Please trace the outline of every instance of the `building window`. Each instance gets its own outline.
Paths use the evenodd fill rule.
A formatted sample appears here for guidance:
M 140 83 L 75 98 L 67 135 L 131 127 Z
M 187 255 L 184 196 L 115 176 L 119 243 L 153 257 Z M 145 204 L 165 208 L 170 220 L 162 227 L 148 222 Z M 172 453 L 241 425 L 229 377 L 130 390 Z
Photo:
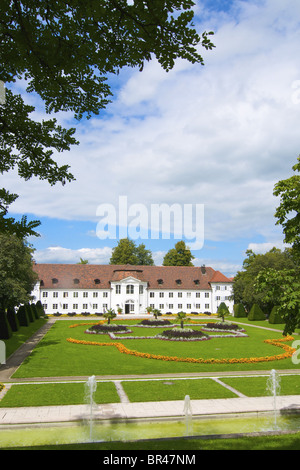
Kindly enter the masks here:
M 155 304 L 150 304 L 150 307 L 154 309 L 155 308 Z
M 190 298 L 191 297 L 191 293 L 189 292 L 187 292 L 187 298 Z
M 196 292 L 196 298 L 200 298 L 200 292 Z
M 132 285 L 127 285 L 126 288 L 126 294 L 133 294 L 134 292 L 134 286 Z
M 169 309 L 173 309 L 173 304 L 169 304 Z
M 98 292 L 93 292 L 93 298 L 97 298 L 98 296 Z
M 108 309 L 108 304 L 103 304 L 103 309 Z
M 182 309 L 182 304 L 178 304 L 178 309 Z
M 191 309 L 191 304 L 187 304 L 186 308 L 189 309 Z
M 200 307 L 201 309 L 200 304 L 196 304 L 196 309 L 200 309 Z
M 108 293 L 107 292 L 103 292 L 103 297 L 106 298 L 108 297 Z
M 134 305 L 132 302 L 130 305 L 130 311 L 133 312 L 134 310 Z
M 68 297 L 68 292 L 63 292 L 63 297 L 66 298 Z
M 88 292 L 83 292 L 83 298 L 87 298 L 88 296 Z
M 98 308 L 98 304 L 93 304 L 93 309 L 97 309 Z
M 83 304 L 83 308 L 85 311 L 88 307 L 88 304 L 84 303 L 86 304 Z
M 159 309 L 164 309 L 164 304 L 159 304 Z
M 43 298 L 44 298 L 48 297 L 48 292 L 43 292 Z
M 73 292 L 73 296 L 74 298 L 78 298 L 78 292 Z
M 46 311 L 48 307 L 47 308 L 47 304 L 43 304 L 43 307 Z
M 220 290 L 220 286 L 216 286 L 216 290 Z
M 205 293 L 205 298 L 209 298 L 209 293 Z
M 222 298 L 220 296 L 216 296 L 216 300 L 220 300 Z
M 169 292 L 169 298 L 173 298 L 173 292 Z
M 182 292 L 178 292 L 178 297 L 182 297 Z
M 58 308 L 58 304 L 53 304 L 52 309 L 57 310 Z
M 154 298 L 155 294 L 154 292 L 150 292 L 150 298 Z
M 139 294 L 143 294 L 144 289 L 142 284 L 141 286 L 140 284 L 139 289 Z
M 160 298 L 163 298 L 164 296 L 164 292 L 160 292 L 159 295 Z
M 68 304 L 63 304 L 63 309 L 66 310 L 68 309 Z
M 73 309 L 76 310 L 78 309 L 78 304 L 73 304 Z
M 205 304 L 205 309 L 209 309 L 209 304 Z
M 116 285 L 116 294 L 121 294 L 121 285 Z
M 58 292 L 53 292 L 53 297 L 56 298 L 58 297 Z

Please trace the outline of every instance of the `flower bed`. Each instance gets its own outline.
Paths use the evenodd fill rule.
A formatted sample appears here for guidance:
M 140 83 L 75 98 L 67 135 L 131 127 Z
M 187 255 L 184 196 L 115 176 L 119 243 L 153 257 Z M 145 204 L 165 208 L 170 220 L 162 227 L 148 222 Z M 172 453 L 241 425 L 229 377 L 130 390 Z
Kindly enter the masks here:
M 166 340 L 177 341 L 192 341 L 207 340 L 211 338 L 206 334 L 199 330 L 176 328 L 174 328 L 169 330 L 165 330 L 161 333 L 155 336 L 155 338 Z
M 95 324 L 97 325 L 93 325 L 85 331 L 86 333 L 93 334 L 100 334 L 119 333 L 130 333 L 131 331 L 132 330 L 128 330 L 127 326 L 123 325 L 109 324 Z
M 151 327 L 155 326 L 162 326 L 171 325 L 171 323 L 170 321 L 166 319 L 162 320 L 149 320 L 145 319 L 147 320 L 143 320 L 136 326 L 147 326 Z

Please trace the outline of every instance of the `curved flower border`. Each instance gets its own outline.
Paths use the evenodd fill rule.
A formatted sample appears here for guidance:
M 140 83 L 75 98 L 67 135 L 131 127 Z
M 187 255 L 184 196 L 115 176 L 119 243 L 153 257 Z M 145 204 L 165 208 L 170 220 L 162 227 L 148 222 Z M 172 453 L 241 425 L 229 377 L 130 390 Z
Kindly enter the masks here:
M 287 336 L 286 338 L 280 339 L 270 339 L 264 340 L 265 343 L 282 348 L 285 352 L 281 354 L 270 356 L 243 358 L 220 359 L 212 358 L 208 359 L 200 358 L 185 358 L 181 357 L 160 355 L 141 352 L 127 348 L 122 343 L 118 342 L 107 343 L 103 342 L 96 342 L 83 340 L 79 340 L 72 338 L 67 338 L 66 340 L 71 343 L 85 345 L 116 347 L 120 353 L 126 354 L 149 359 L 168 361 L 192 363 L 211 364 L 225 364 L 248 363 L 250 364 L 262 362 L 268 362 L 290 358 L 296 350 L 296 349 L 284 343 L 295 339 L 291 336 Z M 73 325 L 69 327 L 76 327 Z M 80 326 L 78 323 L 76 326 Z

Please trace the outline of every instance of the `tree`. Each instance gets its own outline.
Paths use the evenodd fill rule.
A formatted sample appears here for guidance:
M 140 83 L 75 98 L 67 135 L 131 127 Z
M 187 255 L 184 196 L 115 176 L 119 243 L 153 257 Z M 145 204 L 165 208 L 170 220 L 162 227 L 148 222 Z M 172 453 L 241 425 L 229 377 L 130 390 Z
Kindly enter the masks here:
M 285 238 L 284 239 L 285 242 L 292 245 L 293 256 L 299 260 L 300 258 L 300 175 L 295 175 L 285 180 L 281 180 L 275 185 L 273 194 L 278 197 L 280 197 L 280 204 L 276 210 L 275 215 L 277 219 L 276 224 L 282 226 Z M 293 166 L 293 171 L 297 171 L 300 172 L 300 155 L 298 158 L 298 163 Z
M 109 325 L 111 320 L 116 317 L 116 314 L 114 310 L 112 309 L 108 309 L 107 312 L 106 311 L 103 315 L 105 319 L 106 318 L 108 323 L 107 324 Z
M 233 283 L 233 295 L 235 303 L 241 303 L 246 309 L 249 312 L 253 304 L 257 303 L 266 313 L 270 313 L 276 302 L 271 298 L 266 298 L 264 290 L 258 291 L 255 286 L 257 276 L 262 270 L 271 268 L 277 271 L 281 271 L 287 268 L 293 268 L 294 264 L 289 249 L 282 251 L 274 247 L 268 252 L 264 254 L 256 254 L 251 250 L 246 251 L 247 256 L 243 262 L 243 270 L 238 272 Z
M 141 244 L 136 247 L 136 251 L 135 252 L 138 259 L 138 265 L 150 265 L 150 266 L 154 265 L 154 261 L 153 260 L 151 251 L 146 249 L 145 245 L 143 244 Z
M 0 234 L 0 310 L 4 311 L 9 307 L 14 307 L 30 301 L 33 288 L 36 281 L 37 277 L 32 268 L 33 261 L 32 258 L 32 249 L 21 239 L 14 235 L 9 236 L 4 234 Z
M 186 246 L 184 241 L 180 241 L 175 244 L 175 248 L 172 249 L 168 251 L 164 258 L 163 263 L 164 266 L 193 266 L 192 262 L 190 261 L 195 258 L 194 257 L 191 252 L 189 248 L 187 247 Z
M 76 263 L 79 264 L 89 264 L 89 261 L 86 259 L 84 259 L 80 257 L 80 262 Z
M 151 251 L 145 249 L 145 245 L 143 244 L 136 246 L 135 242 L 126 238 L 119 240 L 119 241 L 117 246 L 113 248 L 112 253 L 110 260 L 110 264 L 117 265 L 127 264 L 134 265 L 153 265 L 154 263 L 152 257 Z
M 185 328 L 184 327 L 184 322 L 187 321 L 187 322 L 191 320 L 188 318 L 186 313 L 182 311 L 177 313 L 177 320 L 180 324 L 181 329 Z
M 221 303 L 218 308 L 218 312 L 217 310 L 218 317 L 222 318 L 223 323 L 224 322 L 225 316 L 229 315 L 229 313 L 230 313 L 228 308 L 224 302 L 221 302 Z
M 110 76 L 118 73 L 123 67 L 138 67 L 141 72 L 145 62 L 155 58 L 166 72 L 172 69 L 177 58 L 185 59 L 192 63 L 204 63 L 199 51 L 199 45 L 208 50 L 214 47 L 210 39 L 212 32 L 197 33 L 192 22 L 194 1 L 190 0 L 136 0 L 130 4 L 125 0 L 90 0 L 86 2 L 79 0 L 40 0 L 36 2 L 29 0 L 1 0 L 0 5 L 0 46 L 1 80 L 9 85 L 19 79 L 26 83 L 28 93 L 35 92 L 43 101 L 47 114 L 70 110 L 77 120 L 97 114 L 109 104 L 112 93 L 107 81 Z M 67 130 L 58 125 L 55 119 L 36 122 L 28 116 L 34 108 L 25 104 L 21 96 L 15 94 L 6 86 L 6 102 L 0 105 L 0 171 L 4 173 L 17 166 L 20 177 L 27 179 L 34 175 L 52 184 L 74 180 L 68 165 L 59 167 L 52 157 L 54 152 L 67 150 L 77 142 L 74 137 L 74 128 Z
M 275 213 L 276 223 L 282 225 L 285 242 L 291 244 L 290 256 L 293 261 L 293 266 L 288 265 L 279 271 L 272 269 L 266 269 L 260 272 L 256 280 L 255 285 L 256 291 L 262 293 L 265 300 L 271 300 L 277 308 L 276 314 L 285 322 L 284 334 L 292 334 L 296 328 L 300 328 L 300 175 L 294 175 L 288 179 L 279 181 L 274 188 L 274 195 L 280 197 L 280 203 Z M 298 163 L 293 166 L 294 171 L 300 171 L 300 157 L 298 157 Z

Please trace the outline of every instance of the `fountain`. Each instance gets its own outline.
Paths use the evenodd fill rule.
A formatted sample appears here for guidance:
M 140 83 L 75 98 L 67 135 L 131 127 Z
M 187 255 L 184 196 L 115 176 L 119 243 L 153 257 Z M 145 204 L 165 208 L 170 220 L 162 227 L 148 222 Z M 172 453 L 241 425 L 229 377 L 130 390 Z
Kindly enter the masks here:
M 95 407 L 94 396 L 97 387 L 97 383 L 94 375 L 90 377 L 89 377 L 86 383 L 85 384 L 85 402 L 88 404 L 89 408 L 89 427 L 90 435 L 89 433 L 90 441 L 92 441 L 93 435 L 93 423 L 94 425 L 93 412 Z
M 184 408 L 183 410 L 185 415 L 186 429 L 186 435 L 189 435 L 191 430 L 192 418 L 192 412 L 190 400 L 190 396 L 188 395 L 186 395 L 184 401 Z
M 277 402 L 276 404 L 277 397 L 280 393 L 280 378 L 276 370 L 272 369 L 269 377 L 267 381 L 267 391 L 273 396 L 273 400 L 274 420 L 274 425 L 276 431 L 277 425 Z

